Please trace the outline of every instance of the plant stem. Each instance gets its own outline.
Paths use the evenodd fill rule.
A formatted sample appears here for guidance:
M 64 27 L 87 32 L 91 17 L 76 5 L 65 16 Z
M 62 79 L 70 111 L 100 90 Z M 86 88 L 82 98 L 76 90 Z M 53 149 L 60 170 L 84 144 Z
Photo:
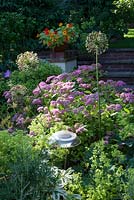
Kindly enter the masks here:
M 101 134 L 101 110 L 100 95 L 99 81 L 99 77 L 98 62 L 98 47 L 96 47 L 96 78 L 97 86 L 98 100 L 98 116 L 99 130 L 100 136 Z

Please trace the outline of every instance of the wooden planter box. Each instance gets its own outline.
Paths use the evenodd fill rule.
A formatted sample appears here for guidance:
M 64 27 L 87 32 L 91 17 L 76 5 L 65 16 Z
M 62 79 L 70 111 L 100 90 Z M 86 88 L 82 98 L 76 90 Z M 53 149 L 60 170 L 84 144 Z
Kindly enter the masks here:
M 72 54 L 68 51 L 59 52 L 45 51 L 47 52 L 43 52 L 39 54 L 38 55 L 40 59 L 40 60 L 45 61 L 47 61 L 58 66 L 62 69 L 62 72 L 69 72 L 73 71 L 74 67 L 77 67 L 77 57 Z

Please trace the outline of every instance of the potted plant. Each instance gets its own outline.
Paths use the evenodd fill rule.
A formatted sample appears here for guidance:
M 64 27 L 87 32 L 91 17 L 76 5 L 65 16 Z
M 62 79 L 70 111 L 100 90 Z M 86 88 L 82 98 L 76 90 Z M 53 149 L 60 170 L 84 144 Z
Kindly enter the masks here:
M 54 49 L 52 50 L 55 51 L 59 49 L 56 47 L 60 47 L 62 52 L 64 49 L 62 48 L 66 48 L 68 44 L 75 43 L 78 37 L 78 31 L 77 31 L 75 26 L 71 23 L 64 24 L 60 22 L 58 28 L 54 29 L 50 29 L 46 27 L 38 36 L 40 41 L 44 44 L 43 45 L 50 49 Z
M 76 42 L 79 35 L 79 33 L 76 26 L 75 26 L 71 23 L 64 24 L 60 22 L 58 28 L 54 29 L 49 29 L 47 26 L 38 36 L 39 40 L 46 48 L 50 50 L 44 53 L 43 51 L 41 56 L 39 55 L 40 58 L 44 60 L 46 60 L 57 65 L 61 68 L 63 72 L 67 72 L 72 71 L 75 66 L 76 68 L 77 63 L 76 56 L 74 56 L 71 52 L 71 56 L 69 51 L 69 53 L 68 53 L 64 51 L 68 49 L 68 45 Z

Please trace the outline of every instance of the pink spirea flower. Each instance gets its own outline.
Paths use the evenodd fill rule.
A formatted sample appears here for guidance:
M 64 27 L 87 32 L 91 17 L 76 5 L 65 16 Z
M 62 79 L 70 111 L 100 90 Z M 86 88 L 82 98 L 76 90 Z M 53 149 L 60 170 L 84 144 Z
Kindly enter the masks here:
M 106 86 L 107 85 L 115 86 L 115 81 L 114 81 L 110 79 L 109 78 L 106 82 Z
M 108 106 L 107 105 L 107 110 L 111 111 L 112 110 L 118 112 L 122 109 L 122 106 L 119 104 L 112 104 Z
M 80 85 L 80 83 L 83 83 L 83 79 L 79 77 L 78 79 L 77 77 L 77 81 Z
M 42 103 L 41 99 L 39 98 L 35 99 L 32 101 L 33 106 L 34 105 L 41 105 Z
M 126 93 L 122 92 L 124 93 L 122 93 L 118 96 L 120 96 L 120 98 L 122 98 L 124 103 L 133 103 L 134 101 L 134 94 L 130 92 Z
M 75 131 L 77 134 L 82 133 L 88 129 L 84 128 L 87 126 L 79 123 L 76 123 L 74 126 Z
M 106 85 L 106 82 L 102 80 L 100 80 L 99 83 L 99 85 L 103 86 Z
M 97 94 L 93 94 L 85 95 L 83 99 L 84 101 L 86 106 L 87 106 L 94 103 L 94 102 L 98 100 L 98 94 L 96 93 Z
M 63 73 L 59 75 L 58 74 L 57 78 L 59 81 L 63 81 L 64 79 L 68 79 L 70 77 L 69 73 Z
M 70 104 L 70 100 L 58 98 L 57 101 L 58 105 L 64 105 L 62 106 L 66 107 Z
M 11 72 L 12 71 L 8 70 L 4 73 L 3 77 L 4 75 L 4 78 L 9 78 L 11 76 Z
M 10 91 L 5 91 L 3 94 L 3 95 L 6 99 L 10 99 L 11 98 L 11 94 Z
M 50 106 L 55 107 L 57 106 L 57 101 L 53 101 L 53 99 L 50 103 Z
M 72 75 L 77 77 L 78 76 L 82 73 L 82 70 L 78 69 L 74 71 L 73 70 Z
M 50 76 L 46 79 L 46 83 L 50 83 L 56 76 L 52 75 L 54 76 Z
M 123 81 L 120 80 L 115 83 L 115 87 L 122 87 L 126 85 L 127 84 Z
M 38 87 L 37 87 L 31 92 L 35 95 L 39 95 L 41 92 L 40 88 Z
M 94 71 L 95 69 L 96 68 L 92 65 L 80 65 L 82 66 L 78 66 L 78 70 L 87 71 Z
M 124 88 L 124 91 L 127 92 L 132 92 L 132 88 Z
M 75 114 L 82 113 L 84 113 L 84 111 L 85 107 L 83 106 L 79 106 L 81 107 L 75 108 L 71 111 Z
M 87 89 L 91 88 L 91 84 L 88 84 L 83 83 L 79 84 L 80 87 L 86 89 Z
M 45 107 L 41 106 L 37 108 L 38 113 L 39 112 L 43 112 L 44 108 Z
M 51 114 L 53 114 L 54 116 L 58 116 L 62 113 L 61 112 L 60 110 L 55 108 L 56 109 L 51 110 Z
M 70 95 L 67 97 L 67 101 L 68 99 L 71 103 L 74 99 L 74 96 Z
M 47 84 L 44 82 L 40 82 L 39 84 L 39 88 L 42 90 L 50 90 L 50 88 L 51 88 L 49 84 Z

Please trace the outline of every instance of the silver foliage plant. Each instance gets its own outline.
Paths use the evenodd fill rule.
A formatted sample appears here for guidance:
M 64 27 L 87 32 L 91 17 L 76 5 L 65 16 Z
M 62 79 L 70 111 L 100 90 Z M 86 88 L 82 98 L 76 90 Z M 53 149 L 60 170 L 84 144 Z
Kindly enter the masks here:
M 77 194 L 68 194 L 64 188 L 64 187 L 70 183 L 72 183 L 73 174 L 72 176 L 73 170 L 70 168 L 69 168 L 66 170 L 62 170 L 56 167 L 53 167 L 53 169 L 55 172 L 56 176 L 58 176 L 58 178 L 59 178 L 56 186 L 53 192 L 52 193 L 52 200 L 60 200 L 61 198 L 61 197 L 66 200 L 67 199 L 76 199 L 81 200 L 81 196 Z

